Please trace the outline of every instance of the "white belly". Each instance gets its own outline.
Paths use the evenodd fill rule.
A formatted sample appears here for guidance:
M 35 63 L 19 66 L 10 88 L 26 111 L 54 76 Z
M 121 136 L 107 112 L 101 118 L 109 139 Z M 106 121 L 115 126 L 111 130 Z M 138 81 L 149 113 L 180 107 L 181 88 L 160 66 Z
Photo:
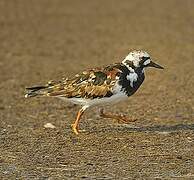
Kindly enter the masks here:
M 98 105 L 102 104 L 100 105 L 105 105 L 106 103 L 106 105 L 118 103 L 118 102 L 123 101 L 128 99 L 128 96 L 126 95 L 122 92 L 116 94 L 111 96 L 112 97 L 97 98 L 93 99 L 77 98 L 68 98 L 60 97 L 58 98 L 62 99 L 66 101 L 69 101 L 75 104 L 79 104 L 80 105 L 89 107 Z

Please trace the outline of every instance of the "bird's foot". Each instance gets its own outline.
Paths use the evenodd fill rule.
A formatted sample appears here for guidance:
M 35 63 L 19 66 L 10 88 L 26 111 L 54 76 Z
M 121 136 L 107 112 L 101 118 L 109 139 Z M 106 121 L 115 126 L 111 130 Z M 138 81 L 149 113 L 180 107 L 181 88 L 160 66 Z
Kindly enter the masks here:
M 79 130 L 76 124 L 72 124 L 71 126 L 74 133 L 77 135 L 79 134 Z
M 134 122 L 132 120 L 127 117 L 125 116 L 127 115 L 119 114 L 112 114 L 112 118 L 116 120 L 117 120 L 118 123 L 123 123 Z
M 108 113 L 104 113 L 103 109 L 101 109 L 100 112 L 100 116 L 104 118 L 109 118 L 117 120 L 118 123 L 124 123 L 133 122 L 137 120 L 135 119 L 130 119 L 125 116 L 126 115 L 121 115 Z

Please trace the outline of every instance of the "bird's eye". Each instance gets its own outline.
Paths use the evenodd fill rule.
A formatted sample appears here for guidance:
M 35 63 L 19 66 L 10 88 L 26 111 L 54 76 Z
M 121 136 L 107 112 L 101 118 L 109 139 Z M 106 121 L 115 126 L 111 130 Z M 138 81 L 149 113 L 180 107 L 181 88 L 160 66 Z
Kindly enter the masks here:
M 145 67 L 151 62 L 150 57 L 142 57 L 141 63 L 140 64 L 144 66 L 142 67 Z
M 143 56 L 142 58 L 143 62 L 144 62 L 149 59 L 151 58 L 149 57 L 145 57 Z

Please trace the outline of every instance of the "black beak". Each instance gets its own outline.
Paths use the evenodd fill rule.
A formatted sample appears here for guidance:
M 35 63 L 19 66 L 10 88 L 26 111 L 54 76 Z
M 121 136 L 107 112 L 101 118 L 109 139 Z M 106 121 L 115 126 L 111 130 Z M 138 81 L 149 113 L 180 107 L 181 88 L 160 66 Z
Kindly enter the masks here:
M 148 64 L 148 67 L 153 67 L 161 69 L 165 69 L 163 67 L 157 64 L 152 61 Z

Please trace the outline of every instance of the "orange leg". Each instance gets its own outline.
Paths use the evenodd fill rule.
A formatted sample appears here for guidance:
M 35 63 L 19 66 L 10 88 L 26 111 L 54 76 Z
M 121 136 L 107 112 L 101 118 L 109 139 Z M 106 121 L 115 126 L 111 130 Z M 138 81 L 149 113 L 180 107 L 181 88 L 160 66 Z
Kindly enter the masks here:
M 84 110 L 83 108 L 79 110 L 75 121 L 71 126 L 72 126 L 72 129 L 75 134 L 78 135 L 79 131 L 79 122 L 85 110 L 85 108 Z
M 104 110 L 102 109 L 100 109 L 100 116 L 104 118 L 108 118 L 115 119 L 119 122 L 125 123 L 132 122 L 136 121 L 137 120 L 132 120 L 127 118 L 126 116 L 122 115 L 117 115 L 109 113 L 104 113 Z

